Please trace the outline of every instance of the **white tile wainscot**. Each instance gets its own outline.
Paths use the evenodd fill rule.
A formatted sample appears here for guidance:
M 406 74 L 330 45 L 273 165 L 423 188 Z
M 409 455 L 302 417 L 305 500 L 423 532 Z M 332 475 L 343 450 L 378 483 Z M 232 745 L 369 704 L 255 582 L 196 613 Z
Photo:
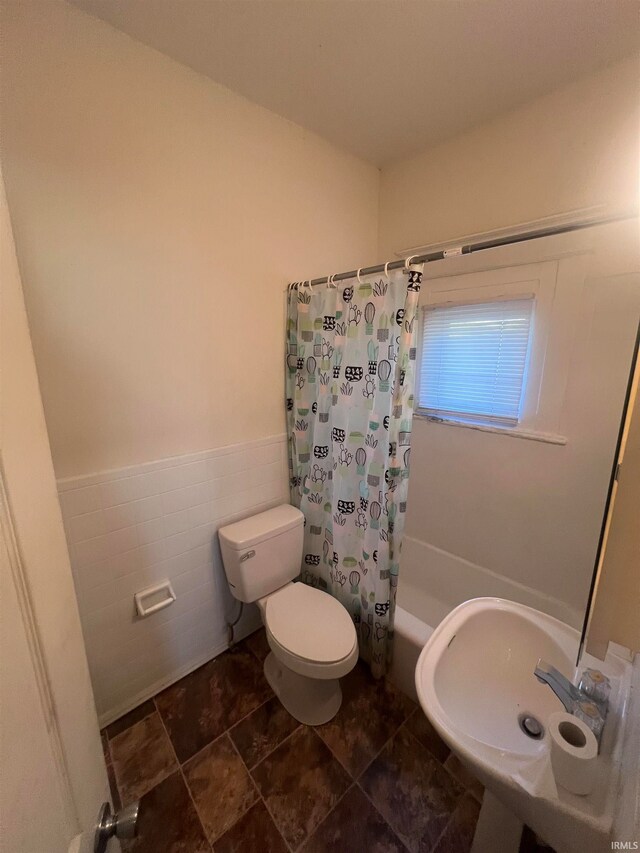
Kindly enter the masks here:
M 286 438 L 282 435 L 93 475 L 57 481 L 99 719 L 103 726 L 227 648 L 226 621 L 239 607 L 229 594 L 215 534 L 221 525 L 288 500 Z M 135 615 L 134 593 L 164 579 L 170 580 L 178 599 L 168 607 L 143 619 Z M 260 624 L 256 607 L 248 607 L 236 631 L 242 637 Z

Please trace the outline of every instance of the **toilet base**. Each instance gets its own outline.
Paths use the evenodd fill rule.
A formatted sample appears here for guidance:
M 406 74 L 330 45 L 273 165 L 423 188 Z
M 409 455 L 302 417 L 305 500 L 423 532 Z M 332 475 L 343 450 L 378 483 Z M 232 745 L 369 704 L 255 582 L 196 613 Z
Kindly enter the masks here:
M 304 724 L 315 726 L 329 722 L 337 713 L 342 703 L 342 693 L 338 679 L 317 679 L 304 676 L 294 672 L 279 661 L 271 651 L 264 662 L 264 671 L 266 679 L 283 706 L 295 719 Z

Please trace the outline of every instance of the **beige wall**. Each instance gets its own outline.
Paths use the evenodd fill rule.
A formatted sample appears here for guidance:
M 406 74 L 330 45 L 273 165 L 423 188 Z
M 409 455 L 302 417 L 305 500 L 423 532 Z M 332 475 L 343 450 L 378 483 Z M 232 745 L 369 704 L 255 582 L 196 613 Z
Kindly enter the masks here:
M 413 157 L 384 169 L 381 175 L 379 257 L 391 257 L 400 250 L 512 225 L 579 208 L 604 205 L 616 208 L 637 204 L 639 188 L 638 163 L 640 111 L 640 64 L 637 56 L 552 93 Z
M 13 531 L 6 530 L 7 511 L 0 511 L 0 543 L 1 703 L 2 849 L 18 851 L 66 851 L 70 839 L 82 829 L 93 826 L 99 805 L 107 796 L 107 781 L 59 504 L 8 211 L 0 174 L 0 363 L 2 367 L 0 393 L 0 446 L 4 485 Z M 69 786 L 71 803 L 64 802 Z M 18 547 L 10 546 L 11 534 Z
M 605 229 L 587 272 L 582 298 L 572 311 L 580 332 L 574 336 L 559 429 L 568 442 L 562 447 L 417 420 L 414 424 L 411 482 L 406 532 L 410 540 L 401 577 L 413 585 L 448 578 L 447 589 L 456 589 L 454 574 L 467 578 L 470 563 L 478 569 L 478 589 L 488 588 L 482 570 L 497 572 L 510 584 L 509 596 L 530 603 L 530 593 L 550 597 L 545 607 L 556 613 L 571 607 L 578 624 L 588 591 L 640 305 L 637 225 L 622 230 Z M 398 250 L 509 226 L 583 207 L 623 208 L 637 203 L 640 105 L 640 81 L 638 59 L 630 59 L 589 78 L 544 97 L 412 158 L 382 170 L 380 199 L 380 257 L 391 257 Z M 444 274 L 445 261 L 430 265 L 424 278 Z M 472 270 L 480 254 L 460 260 L 460 271 Z M 468 596 L 469 584 L 460 582 L 461 600 Z M 496 250 L 496 265 L 507 251 Z
M 376 255 L 378 182 L 377 170 L 74 8 L 54 0 L 7 4 L 3 24 L 3 161 L 54 462 L 58 477 L 94 472 L 283 433 L 283 291 L 287 280 L 352 267 Z

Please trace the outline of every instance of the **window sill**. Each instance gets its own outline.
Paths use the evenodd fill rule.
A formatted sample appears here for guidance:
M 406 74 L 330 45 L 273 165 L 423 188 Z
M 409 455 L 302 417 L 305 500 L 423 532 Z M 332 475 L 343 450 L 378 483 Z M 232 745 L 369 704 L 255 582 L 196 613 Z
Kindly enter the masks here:
M 509 427 L 491 426 L 484 424 L 475 423 L 452 419 L 442 418 L 429 415 L 417 409 L 414 413 L 415 418 L 437 424 L 449 426 L 458 427 L 523 439 L 563 446 L 567 444 L 567 437 L 553 433 L 547 433 L 522 429 L 517 427 Z

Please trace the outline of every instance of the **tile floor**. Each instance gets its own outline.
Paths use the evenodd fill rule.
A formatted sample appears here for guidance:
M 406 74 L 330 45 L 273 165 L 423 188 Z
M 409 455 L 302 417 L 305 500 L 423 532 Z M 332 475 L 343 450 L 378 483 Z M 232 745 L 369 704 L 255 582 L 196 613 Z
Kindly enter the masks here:
M 361 663 L 343 681 L 343 704 L 337 716 L 329 724 L 313 728 L 298 724 L 277 701 L 263 676 L 262 663 L 269 649 L 261 630 L 105 728 L 102 740 L 116 808 L 140 797 L 139 837 L 123 846 L 126 853 L 289 853 L 293 851 L 344 853 L 393 853 L 407 850 L 422 853 L 467 853 L 479 811 L 482 789 L 434 732 L 420 709 L 387 681 L 374 681 Z

